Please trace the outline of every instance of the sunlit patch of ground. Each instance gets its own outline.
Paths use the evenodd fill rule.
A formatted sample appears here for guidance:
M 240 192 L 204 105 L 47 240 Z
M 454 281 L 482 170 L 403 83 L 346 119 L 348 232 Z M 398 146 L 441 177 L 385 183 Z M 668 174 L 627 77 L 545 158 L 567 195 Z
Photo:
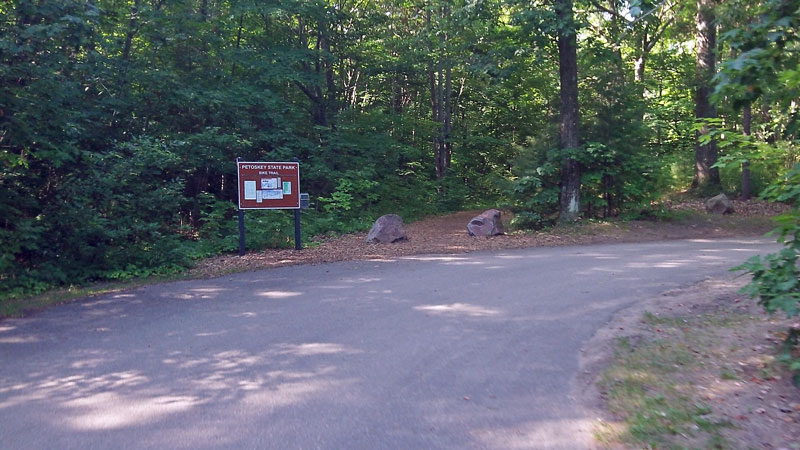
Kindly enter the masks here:
M 583 352 L 581 386 L 587 402 L 608 413 L 594 425 L 598 441 L 607 448 L 797 448 L 800 443 L 800 390 L 793 386 L 786 368 L 775 361 L 782 337 L 782 331 L 793 323 L 781 316 L 767 316 L 755 301 L 737 294 L 745 280 L 741 278 L 735 281 L 710 280 L 690 288 L 667 292 L 619 313 L 605 329 L 601 330 Z

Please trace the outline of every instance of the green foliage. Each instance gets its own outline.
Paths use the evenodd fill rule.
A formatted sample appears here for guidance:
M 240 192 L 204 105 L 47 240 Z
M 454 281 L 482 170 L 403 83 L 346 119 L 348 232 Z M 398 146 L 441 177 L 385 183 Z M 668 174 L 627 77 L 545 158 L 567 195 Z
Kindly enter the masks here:
M 732 269 L 746 271 L 752 275 L 752 280 L 742 291 L 754 298 L 770 313 L 781 311 L 791 318 L 800 314 L 800 274 L 797 264 L 800 247 L 800 163 L 785 176 L 781 183 L 773 185 L 764 192 L 763 197 L 776 201 L 784 202 L 793 205 L 793 210 L 776 218 L 777 227 L 773 232 L 784 246 L 778 253 L 770 254 L 764 257 L 756 256 L 751 258 L 743 264 Z M 798 371 L 800 360 L 793 356 L 793 352 L 797 347 L 797 336 L 791 332 L 787 338 L 784 359 L 792 370 Z M 796 378 L 800 377 L 800 372 L 796 372 Z
M 245 223 L 247 231 L 247 244 L 249 249 L 278 248 L 288 248 L 293 247 L 294 227 L 293 211 L 283 210 L 277 210 L 275 211 L 254 211 L 246 215 Z
M 770 313 L 781 311 L 790 317 L 797 316 L 800 311 L 800 274 L 797 269 L 797 262 L 798 256 L 796 242 L 774 254 L 766 255 L 763 259 L 758 256 L 751 258 L 743 264 L 731 270 L 743 270 L 751 274 L 754 279 L 741 291 L 755 298 L 759 298 L 758 302 Z M 779 359 L 793 372 L 795 385 L 800 386 L 800 354 L 797 329 L 790 329 L 784 344 L 782 354 Z M 783 218 L 785 222 L 791 221 L 794 234 L 800 229 L 800 213 L 795 212 L 791 218 Z
M 540 229 L 546 226 L 548 222 L 539 213 L 532 211 L 526 211 L 522 211 L 516 212 L 510 223 L 513 228 L 518 229 L 530 230 L 533 229 Z
M 315 200 L 312 209 L 303 212 L 303 231 L 309 234 L 363 230 L 380 214 L 399 213 L 407 220 L 463 208 L 508 206 L 515 210 L 518 227 L 543 227 L 556 219 L 561 161 L 568 153 L 582 164 L 584 216 L 636 216 L 664 190 L 684 183 L 690 166 L 693 61 L 684 14 L 645 13 L 656 6 L 643 1 L 629 4 L 635 23 L 584 8 L 578 12 L 581 122 L 583 140 L 578 150 L 556 152 L 559 89 L 558 50 L 553 38 L 561 26 L 550 5 L 512 1 L 346 2 L 278 0 L 265 3 L 248 0 L 155 2 L 12 0 L 0 8 L 0 296 L 25 295 L 53 286 L 182 270 L 196 259 L 237 250 L 235 160 L 300 160 L 302 187 Z M 773 80 L 792 93 L 797 89 L 795 22 L 782 2 L 779 15 L 770 12 L 776 1 L 768 0 L 758 7 L 759 27 L 726 36 L 726 45 L 761 49 L 728 66 L 720 96 L 741 91 L 734 86 L 755 63 L 777 70 Z M 247 213 L 249 249 L 291 246 L 291 213 L 271 211 Z M 792 117 L 788 108 L 773 108 L 770 118 L 761 120 L 763 132 L 790 142 Z M 644 40 L 662 39 L 646 56 L 650 76 L 634 82 L 632 66 Z M 433 140 L 446 140 L 453 152 L 445 176 L 436 177 Z M 451 101 L 450 126 L 445 137 L 443 118 L 431 108 L 437 95 Z M 776 168 L 753 161 L 753 175 L 767 184 Z M 766 100 L 780 106 L 784 96 L 763 87 Z
M 781 310 L 790 316 L 798 315 L 798 303 L 800 299 L 800 293 L 798 293 L 798 274 L 796 266 L 797 254 L 795 250 L 790 248 L 784 248 L 779 253 L 767 255 L 763 259 L 759 256 L 753 257 L 743 264 L 734 268 L 734 270 L 745 270 L 753 275 L 753 282 L 746 287 L 743 292 L 759 298 L 759 302 L 771 313 Z
M 781 102 L 787 102 L 797 97 L 798 80 L 797 67 L 799 57 L 798 48 L 798 28 L 800 28 L 800 4 L 795 0 L 765 0 L 759 4 L 750 21 L 744 26 L 731 28 L 720 37 L 739 54 L 734 58 L 724 62 L 721 70 L 716 78 L 716 97 L 726 96 L 741 104 L 752 102 L 762 96 L 770 97 Z M 777 83 L 781 83 L 783 89 L 773 89 Z
M 630 213 L 638 214 L 649 208 L 651 202 L 666 190 L 662 180 L 663 162 L 650 158 L 646 153 L 621 146 L 621 148 L 614 149 L 600 143 L 589 143 L 577 156 L 577 160 L 581 162 L 585 168 L 582 175 L 584 198 L 588 216 L 598 216 L 607 217 Z
M 2 260 L 4 276 L 0 280 L 3 290 L 25 292 L 25 286 L 47 286 L 97 279 L 116 279 L 165 273 L 177 270 L 190 262 L 186 256 L 184 239 L 176 232 L 179 226 L 178 214 L 183 184 L 177 173 L 180 161 L 163 142 L 150 139 L 140 139 L 118 145 L 106 155 L 85 153 L 80 156 L 81 176 L 66 176 L 48 192 L 52 200 L 41 206 L 35 219 L 21 220 L 14 229 L 4 228 L 0 235 L 6 250 Z M 21 236 L 23 240 L 15 243 Z
M 584 118 L 582 133 L 584 141 L 582 148 L 573 157 L 582 164 L 582 202 L 585 206 L 587 217 L 608 217 L 641 210 L 662 193 L 664 188 L 660 183 L 664 162 L 652 156 L 658 151 L 655 146 L 648 145 L 648 131 L 645 125 L 645 103 L 637 86 L 632 79 L 632 73 L 626 71 L 620 55 L 614 49 L 591 41 L 581 57 L 585 67 L 581 102 Z
M 512 209 L 515 217 L 512 222 L 512 226 L 525 229 L 530 228 L 540 228 L 554 223 L 557 218 L 559 193 L 558 182 L 560 158 L 561 152 L 556 149 L 547 148 L 546 139 L 543 143 L 530 140 L 529 146 L 517 148 L 520 155 L 514 163 L 514 170 L 511 178 L 498 180 L 498 184 L 505 190 L 510 200 Z
M 792 167 L 786 175 L 763 190 L 762 197 L 792 205 L 792 210 L 776 219 L 777 227 L 773 232 L 784 246 L 779 252 L 762 257 L 754 257 L 731 270 L 744 270 L 752 275 L 752 281 L 742 291 L 753 297 L 759 297 L 759 303 L 770 313 L 781 311 L 790 317 L 800 314 L 800 274 L 797 267 L 798 253 L 800 249 L 800 163 L 795 165 L 798 121 L 795 113 L 784 117 L 779 114 L 764 123 L 762 133 L 767 139 L 760 140 L 730 130 L 721 131 L 718 123 L 714 135 L 727 152 L 720 164 L 729 166 L 747 160 L 770 163 L 781 162 Z M 757 100 L 774 102 L 783 107 L 797 97 L 798 79 L 797 65 L 800 60 L 800 37 L 798 33 L 800 4 L 796 1 L 766 0 L 756 5 L 752 19 L 743 25 L 732 28 L 723 35 L 723 40 L 737 53 L 736 57 L 723 63 L 722 69 L 716 78 L 716 98 L 718 103 L 727 97 L 735 106 L 752 105 Z M 782 359 L 795 374 L 795 381 L 800 387 L 800 360 L 797 355 L 797 332 L 791 331 L 786 341 Z
M 712 140 L 716 141 L 720 154 L 716 167 L 720 168 L 723 187 L 726 192 L 738 192 L 740 188 L 740 172 L 742 163 L 749 162 L 751 173 L 751 191 L 757 195 L 766 189 L 796 160 L 798 152 L 793 143 L 786 141 L 766 142 L 753 135 L 745 135 L 741 130 L 727 127 L 722 119 L 705 119 L 694 124 L 694 131 L 704 128 L 708 131 L 699 137 L 701 144 L 706 144 Z
M 540 150 L 533 148 L 522 148 L 522 156 L 516 163 L 517 170 L 514 178 L 500 183 L 506 188 L 515 212 L 515 218 L 512 225 L 522 228 L 539 228 L 555 223 L 558 205 L 558 164 L 566 154 L 580 162 L 582 167 L 582 201 L 587 217 L 599 216 L 606 217 L 633 212 L 636 217 L 649 208 L 650 203 L 661 191 L 659 184 L 663 166 L 641 152 L 626 152 L 622 149 L 612 149 L 601 143 L 590 143 L 583 147 L 565 151 L 556 149 Z
M 341 177 L 330 197 L 322 197 L 318 199 L 323 206 L 327 221 L 332 231 L 349 232 L 363 229 L 369 221 L 369 217 L 364 217 L 363 212 L 372 209 L 379 199 L 378 182 L 373 180 L 362 171 L 346 171 Z
M 786 365 L 790 371 L 794 372 L 793 382 L 796 387 L 800 388 L 800 329 L 795 327 L 790 329 L 782 347 L 780 356 L 778 357 L 778 361 Z
M 221 200 L 208 193 L 203 193 L 196 198 L 200 206 L 200 223 L 190 257 L 197 259 L 213 256 L 217 254 L 238 250 L 238 218 L 236 214 L 236 205 L 231 202 Z

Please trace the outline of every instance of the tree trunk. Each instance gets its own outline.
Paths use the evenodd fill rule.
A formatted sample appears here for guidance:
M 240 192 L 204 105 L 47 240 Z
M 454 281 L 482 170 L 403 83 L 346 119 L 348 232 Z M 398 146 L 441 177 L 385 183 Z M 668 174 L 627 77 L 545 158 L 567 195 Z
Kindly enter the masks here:
M 134 0 L 131 10 L 129 18 L 129 25 L 126 34 L 124 46 L 122 56 L 122 61 L 128 61 L 130 54 L 132 46 L 132 41 L 134 37 L 136 29 L 140 0 Z
M 451 132 L 452 130 L 452 63 L 448 56 L 446 61 L 445 76 L 443 131 L 443 148 L 442 175 L 445 175 L 451 164 L 452 150 Z
M 314 125 L 335 129 L 335 124 L 332 123 L 331 116 L 336 107 L 336 94 L 333 64 L 326 61 L 323 52 L 332 54 L 330 41 L 324 23 L 319 23 L 316 34 L 316 41 L 314 48 L 316 55 L 316 59 L 313 66 L 306 62 L 301 62 L 301 67 L 304 71 L 311 72 L 317 76 L 324 76 L 325 82 L 325 89 L 318 84 L 306 85 L 296 80 L 293 83 L 307 96 L 311 103 L 311 114 Z M 309 48 L 309 34 L 303 19 L 298 18 L 298 37 L 301 50 Z
M 751 199 L 751 182 L 750 165 L 749 161 L 743 161 L 742 164 L 741 193 L 741 199 L 745 201 Z M 745 136 L 751 136 L 752 110 L 751 103 L 748 102 L 744 107 L 742 120 L 743 132 Z
M 439 121 L 436 139 L 435 152 L 435 170 L 437 179 L 443 178 L 445 174 L 445 168 L 443 163 L 444 143 L 444 110 L 443 63 L 441 56 L 439 54 L 437 65 L 437 74 L 436 93 L 438 110 L 437 115 Z M 440 34 L 440 46 L 443 45 L 443 36 Z
M 335 122 L 327 118 L 334 117 L 338 110 L 334 67 L 333 62 L 327 61 L 323 63 L 327 91 L 323 103 L 323 113 L 326 117 L 324 122 L 330 123 L 332 129 L 336 129 Z M 326 30 L 322 29 L 322 25 L 320 25 L 320 35 L 321 47 L 323 51 L 329 55 L 333 55 L 329 36 Z M 321 60 L 327 60 L 323 56 L 319 56 Z
M 695 102 L 695 118 L 698 120 L 716 118 L 716 111 L 710 101 L 711 87 L 711 81 L 715 73 L 715 61 L 716 33 L 713 0 L 698 0 L 698 9 L 696 17 L 696 46 L 697 52 Z M 717 163 L 717 151 L 716 142 L 712 140 L 708 143 L 703 145 L 700 141 L 701 136 L 709 133 L 708 127 L 703 127 L 696 133 L 695 154 L 695 168 L 692 188 L 701 192 L 719 186 L 720 182 L 719 170 L 711 166 Z
M 560 148 L 565 151 L 578 148 L 580 143 L 578 94 L 577 73 L 577 56 L 576 27 L 574 21 L 572 0 L 556 0 L 555 8 L 560 24 L 558 35 L 559 69 L 560 77 Z M 577 220 L 580 210 L 580 189 L 581 175 L 579 163 L 569 156 L 565 156 L 562 162 L 561 175 L 561 184 L 559 200 L 560 206 L 559 221 L 564 222 Z
M 644 77 L 646 64 L 647 59 L 645 54 L 641 54 L 637 56 L 635 62 L 634 81 L 638 83 L 642 83 L 644 81 Z
M 235 47 L 238 51 L 240 48 L 243 28 L 243 15 L 240 15 L 239 18 L 237 34 Z M 235 77 L 236 63 L 236 58 L 235 56 L 232 64 L 231 71 L 231 77 Z
M 771 125 L 764 128 L 763 133 L 759 138 L 769 144 L 774 144 L 777 140 L 778 136 L 776 128 Z M 767 124 L 772 124 L 772 116 L 770 103 L 763 103 L 761 111 L 762 123 Z
M 208 0 L 202 0 L 200 6 L 199 10 L 201 18 L 202 21 L 206 21 L 208 18 Z
M 452 148 L 450 137 L 452 126 L 452 62 L 444 49 L 447 44 L 447 33 L 439 33 L 439 40 L 440 54 L 436 55 L 436 67 L 434 68 L 433 60 L 428 62 L 428 77 L 431 102 L 432 120 L 438 124 L 437 133 L 433 140 L 433 147 L 435 174 L 437 179 L 443 178 L 446 174 L 451 162 Z M 441 10 L 440 20 L 449 20 L 450 8 L 445 5 Z M 426 22 L 429 28 L 432 29 L 431 14 L 429 9 L 426 16 Z M 429 48 L 432 54 L 433 49 Z

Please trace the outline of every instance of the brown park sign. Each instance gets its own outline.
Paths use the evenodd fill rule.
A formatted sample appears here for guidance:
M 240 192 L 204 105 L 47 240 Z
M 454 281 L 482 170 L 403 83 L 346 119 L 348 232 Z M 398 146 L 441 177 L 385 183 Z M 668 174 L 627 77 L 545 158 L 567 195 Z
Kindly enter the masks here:
M 237 161 L 238 189 L 238 195 L 239 209 L 300 209 L 299 183 L 299 162 L 251 162 Z

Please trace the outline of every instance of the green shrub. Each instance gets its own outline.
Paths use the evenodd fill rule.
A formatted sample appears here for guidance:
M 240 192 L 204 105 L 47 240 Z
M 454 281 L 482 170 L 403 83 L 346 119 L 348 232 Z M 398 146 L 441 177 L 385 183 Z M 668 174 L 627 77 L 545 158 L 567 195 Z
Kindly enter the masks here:
M 764 197 L 776 201 L 786 202 L 793 206 L 793 210 L 776 218 L 777 227 L 773 232 L 784 246 L 778 253 L 770 254 L 764 257 L 756 256 L 731 270 L 744 270 L 752 275 L 752 280 L 742 291 L 759 300 L 759 303 L 770 313 L 781 311 L 791 318 L 800 314 L 800 274 L 797 264 L 800 247 L 800 164 L 798 164 L 779 182 L 765 190 Z M 798 330 L 791 330 L 785 343 L 782 359 L 795 372 L 794 381 L 800 388 L 800 359 L 795 354 L 798 342 Z

